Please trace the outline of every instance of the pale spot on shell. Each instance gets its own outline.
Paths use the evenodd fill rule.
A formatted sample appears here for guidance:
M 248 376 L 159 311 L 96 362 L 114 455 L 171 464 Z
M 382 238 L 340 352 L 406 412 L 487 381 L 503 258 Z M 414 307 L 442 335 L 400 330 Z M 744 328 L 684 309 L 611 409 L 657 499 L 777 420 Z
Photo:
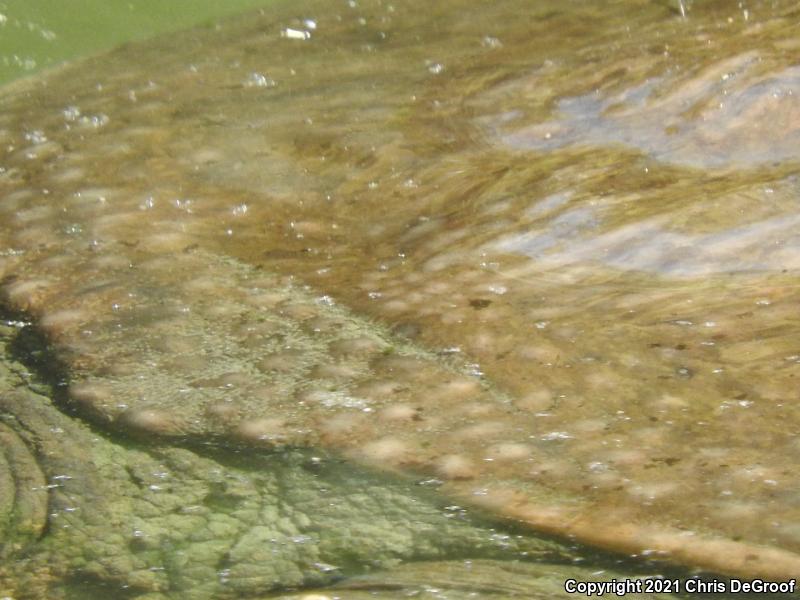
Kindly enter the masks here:
M 642 502 L 652 501 L 674 492 L 680 488 L 677 482 L 663 481 L 665 482 L 647 482 L 639 484 L 629 485 L 626 490 L 628 494 Z
M 284 420 L 279 418 L 262 418 L 260 419 L 254 419 L 241 422 L 234 432 L 236 436 L 245 441 L 253 443 L 276 444 L 284 443 L 287 439 L 286 424 Z
M 42 265 L 48 270 L 60 272 L 74 269 L 82 264 L 82 260 L 70 253 L 57 254 L 59 253 L 48 256 L 42 261 Z
M 91 261 L 91 266 L 97 269 L 106 270 L 127 269 L 131 267 L 131 262 L 129 258 L 123 255 L 117 254 L 103 254 L 95 257 Z
M 318 221 L 298 221 L 291 223 L 291 228 L 295 233 L 303 235 L 320 235 L 325 233 L 331 228 L 323 223 Z
M 250 305 L 266 309 L 272 309 L 285 300 L 285 294 L 276 292 L 261 292 L 257 293 L 254 293 L 247 296 L 246 301 Z
M 585 420 L 575 421 L 571 426 L 576 432 L 589 433 L 597 433 L 602 431 L 608 427 L 608 422 L 603 419 L 583 419 Z
M 18 209 L 22 204 L 22 202 L 33 197 L 37 192 L 29 188 L 23 188 L 4 195 L 3 200 L 3 207 L 5 212 L 9 213 Z
M 488 450 L 487 456 L 493 460 L 513 462 L 528 459 L 532 453 L 532 448 L 525 444 L 508 442 L 510 443 L 502 443 L 491 446 Z
M 76 327 L 88 321 L 89 315 L 86 310 L 78 309 L 65 309 L 49 313 L 47 313 L 41 318 L 39 323 L 41 328 L 50 335 L 56 337 L 68 330 Z
M 500 488 L 481 488 L 473 489 L 470 500 L 480 507 L 500 513 L 507 512 L 510 507 L 518 505 L 522 501 L 523 497 L 519 492 L 502 487 Z
M 410 421 L 419 418 L 419 410 L 412 406 L 405 404 L 395 404 L 381 410 L 378 415 L 382 420 L 391 421 Z
M 574 509 L 569 507 L 550 505 L 542 505 L 529 503 L 521 506 L 515 509 L 514 514 L 535 527 L 545 531 L 551 530 L 560 532 L 564 532 L 564 523 L 569 523 L 575 518 Z
M 63 169 L 50 175 L 51 181 L 62 184 L 84 180 L 86 176 L 85 170 L 79 167 L 70 167 L 72 168 Z
M 490 404 L 478 402 L 465 403 L 461 408 L 461 412 L 464 416 L 472 418 L 481 418 L 491 414 L 497 409 Z
M 479 382 L 474 379 L 464 377 L 445 382 L 430 391 L 430 397 L 435 402 L 443 402 L 445 403 L 457 401 L 462 402 L 470 400 L 482 392 L 482 388 Z
M 42 206 L 37 206 L 18 211 L 14 215 L 14 220 L 19 222 L 23 226 L 28 226 L 35 221 L 45 220 L 43 219 L 52 218 L 55 209 L 49 205 L 44 205 Z
M 51 141 L 46 142 L 29 146 L 18 151 L 14 156 L 20 158 L 24 158 L 30 160 L 45 160 L 49 158 L 53 158 L 59 155 L 63 154 L 63 147 L 58 143 Z
M 366 444 L 361 448 L 361 452 L 370 462 L 381 463 L 387 463 L 393 465 L 400 465 L 406 463 L 411 453 L 408 444 L 394 437 L 385 437 Z
M 570 462 L 566 460 L 555 458 L 537 460 L 535 464 L 528 472 L 529 477 L 536 480 L 542 478 L 550 479 L 554 478 L 564 482 L 568 481 L 568 478 L 574 476 L 575 470 L 574 465 Z
M 465 310 L 457 310 L 451 309 L 446 311 L 442 311 L 437 308 L 434 312 L 440 313 L 440 320 L 443 325 L 451 325 L 463 323 L 470 319 L 469 313 Z M 483 346 L 478 347 L 485 347 L 490 345 L 492 341 L 492 337 L 487 335 L 483 342 Z
M 236 318 L 244 313 L 244 307 L 240 306 L 238 303 L 221 301 L 213 306 L 207 308 L 206 314 L 211 317 L 230 319 Z
M 219 150 L 214 149 L 212 148 L 204 147 L 195 151 L 190 155 L 189 160 L 194 163 L 201 164 L 213 163 L 222 161 L 225 157 L 225 154 Z
M 8 285 L 3 288 L 4 294 L 10 303 L 19 308 L 25 310 L 29 310 L 40 305 L 42 299 L 48 292 L 53 284 L 49 281 L 45 279 L 37 279 L 33 280 L 27 280 L 17 281 Z
M 484 440 L 488 438 L 496 436 L 502 432 L 505 428 L 504 424 L 497 422 L 482 422 L 467 426 L 455 431 L 454 436 L 463 440 Z
M 71 401 L 85 408 L 96 410 L 107 405 L 112 400 L 112 391 L 105 385 L 92 382 L 78 382 L 70 385 L 68 392 Z
M 669 394 L 665 394 L 653 401 L 653 404 L 660 409 L 665 410 L 672 410 L 685 408 L 689 406 L 688 402 L 682 398 Z
M 390 400 L 400 392 L 404 390 L 404 386 L 397 381 L 385 381 L 380 380 L 369 382 L 358 386 L 354 391 L 356 395 L 376 401 L 383 401 Z
M 266 404 L 275 403 L 277 399 L 281 398 L 286 394 L 283 390 L 275 386 L 267 385 L 258 385 L 250 388 L 248 391 L 248 397 L 253 401 L 259 401 Z
M 241 410 L 237 403 L 221 401 L 210 404 L 206 409 L 206 412 L 209 417 L 222 423 L 229 424 L 235 421 L 240 416 Z
M 181 232 L 165 232 L 163 233 L 158 233 L 147 236 L 143 241 L 144 247 L 151 251 L 162 253 L 167 252 L 180 252 L 194 244 L 195 240 L 190 236 Z
M 156 409 L 129 409 L 123 413 L 118 417 L 117 422 L 133 429 L 164 435 L 173 435 L 181 433 L 182 428 L 178 419 L 173 415 L 164 411 Z
M 463 480 L 472 479 L 478 474 L 478 470 L 472 461 L 463 455 L 455 454 L 450 454 L 438 458 L 434 463 L 435 472 L 442 478 L 450 480 Z
M 667 438 L 670 433 L 666 427 L 645 427 L 635 430 L 632 436 L 644 445 L 649 448 L 663 445 L 667 442 Z
M 118 212 L 113 214 L 101 215 L 92 220 L 91 237 L 115 239 L 121 236 L 124 240 L 124 232 L 134 229 L 141 223 L 141 215 L 136 212 Z
M 587 475 L 587 478 L 591 483 L 593 487 L 599 490 L 613 490 L 621 486 L 623 479 L 618 473 L 607 471 L 605 472 L 591 473 Z
M 520 409 L 524 411 L 529 411 L 535 413 L 547 410 L 552 407 L 554 400 L 552 392 L 545 389 L 541 389 L 532 392 L 514 401 L 514 404 Z
M 606 460 L 609 462 L 619 466 L 641 466 L 648 462 L 648 455 L 642 451 L 633 449 L 627 450 L 620 449 L 610 452 L 606 456 Z
M 366 418 L 363 412 L 350 412 L 346 413 L 340 413 L 320 422 L 319 427 L 320 432 L 323 439 L 331 443 L 352 443 L 352 436 L 355 434 L 362 434 L 362 429 L 371 429 L 366 426 Z
M 429 294 L 435 294 L 439 295 L 448 293 L 452 291 L 453 287 L 451 284 L 441 281 L 434 281 L 425 286 L 424 291 Z
M 382 305 L 382 308 L 386 313 L 395 314 L 403 313 L 409 311 L 410 307 L 409 303 L 405 301 L 397 299 L 389 300 Z
M 585 377 L 586 386 L 595 390 L 612 390 L 619 384 L 619 375 L 615 373 L 610 369 L 603 369 L 589 374 Z
M 718 503 L 715 507 L 715 516 L 728 521 L 736 522 L 744 519 L 751 520 L 756 516 L 763 512 L 763 507 L 758 504 L 753 502 L 740 501 L 732 500 Z
M 562 356 L 562 352 L 557 346 L 544 342 L 538 342 L 540 343 L 521 346 L 517 349 L 516 353 L 521 359 L 530 360 L 546 364 L 553 364 L 558 362 Z

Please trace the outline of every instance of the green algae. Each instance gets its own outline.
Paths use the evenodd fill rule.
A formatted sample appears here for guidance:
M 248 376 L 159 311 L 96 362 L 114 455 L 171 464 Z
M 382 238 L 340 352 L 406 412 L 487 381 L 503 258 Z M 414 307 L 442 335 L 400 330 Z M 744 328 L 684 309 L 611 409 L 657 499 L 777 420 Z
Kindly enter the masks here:
M 1 5 L 0 24 L 3 34 L 0 40 L 0 81 L 4 83 L 78 57 L 104 50 L 127 41 L 144 39 L 163 32 L 192 26 L 227 14 L 231 14 L 264 4 L 261 0 L 245 0 L 221 4 L 217 2 L 173 2 L 166 4 L 146 0 L 133 2 L 97 2 L 89 0 L 63 5 L 45 1 L 26 1 L 11 0 Z

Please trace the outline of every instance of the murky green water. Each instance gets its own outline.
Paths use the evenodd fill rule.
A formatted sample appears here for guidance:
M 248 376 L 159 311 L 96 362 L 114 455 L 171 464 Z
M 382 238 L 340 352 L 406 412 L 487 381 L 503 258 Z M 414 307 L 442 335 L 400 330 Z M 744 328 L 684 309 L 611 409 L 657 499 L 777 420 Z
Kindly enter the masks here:
M 9 589 L 85 594 L 87 583 L 144 597 L 258 596 L 378 570 L 377 580 L 348 580 L 350 598 L 362 584 L 373 594 L 553 596 L 579 549 L 534 535 L 553 534 L 628 555 L 655 556 L 686 567 L 783 581 L 798 572 L 797 391 L 797 213 L 800 134 L 797 9 L 792 3 L 702 3 L 684 17 L 654 2 L 528 4 L 511 0 L 489 5 L 453 1 L 430 7 L 417 2 L 282 5 L 249 17 L 131 47 L 8 89 L 3 97 L 1 238 L 4 304 L 29 316 L 61 367 L 54 405 L 11 394 L 4 400 L 5 482 L 23 501 L 0 495 L 0 507 L 16 506 L 4 525 L 14 543 L 3 547 Z M 476 518 L 442 536 L 457 509 L 437 507 L 434 496 L 447 506 L 479 507 L 532 533 L 518 538 Z M 45 503 L 19 471 L 39 464 L 37 491 L 54 487 Z M 369 475 L 360 468 L 403 475 L 418 486 Z M 86 518 L 86 503 L 96 503 L 97 520 Z M 87 475 L 81 455 L 103 476 Z M 359 467 L 338 472 L 341 458 Z
M 188 27 L 247 9 L 267 5 L 269 0 L 231 0 L 223 2 L 205 0 L 172 0 L 166 3 L 149 0 L 80 0 L 72 2 L 56 2 L 49 0 L 8 0 L 0 4 L 0 84 L 56 65 L 66 60 L 102 51 L 127 41 L 145 39 L 164 32 Z

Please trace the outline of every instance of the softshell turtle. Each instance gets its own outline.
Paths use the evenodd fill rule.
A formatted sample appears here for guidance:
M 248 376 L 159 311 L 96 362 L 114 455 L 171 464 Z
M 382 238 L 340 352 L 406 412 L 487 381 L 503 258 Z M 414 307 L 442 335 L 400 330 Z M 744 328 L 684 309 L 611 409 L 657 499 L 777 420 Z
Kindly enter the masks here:
M 11 86 L 3 92 L 0 224 L 2 291 L 6 306 L 31 317 L 64 368 L 69 410 L 107 432 L 135 433 L 167 445 L 235 444 L 263 452 L 278 448 L 324 448 L 357 463 L 434 482 L 443 497 L 483 507 L 533 528 L 630 554 L 643 554 L 734 575 L 788 579 L 800 568 L 796 424 L 800 423 L 794 380 L 798 365 L 794 317 L 799 251 L 792 225 L 796 223 L 798 137 L 795 6 L 781 1 L 742 14 L 709 2 L 682 21 L 655 5 L 625 2 L 591 5 L 447 2 L 409 2 L 277 3 L 259 13 L 144 44 L 134 44 Z

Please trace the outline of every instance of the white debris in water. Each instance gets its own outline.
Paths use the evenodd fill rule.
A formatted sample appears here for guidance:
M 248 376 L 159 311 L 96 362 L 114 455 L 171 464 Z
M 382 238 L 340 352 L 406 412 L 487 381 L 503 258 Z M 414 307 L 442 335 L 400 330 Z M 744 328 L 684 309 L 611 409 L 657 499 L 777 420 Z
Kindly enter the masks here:
M 444 71 L 444 67 L 445 66 L 440 63 L 433 63 L 429 65 L 428 66 L 428 71 L 433 74 L 436 75 L 440 74 Z
M 76 120 L 80 117 L 81 113 L 80 109 L 76 106 L 70 105 L 63 109 L 62 113 L 63 113 L 65 120 L 72 122 Z
M 562 431 L 554 431 L 544 435 L 539 438 L 543 441 L 563 440 L 572 439 L 573 436 L 566 432 Z
M 290 28 L 286 28 L 281 32 L 281 36 L 288 39 L 305 40 L 310 39 L 311 35 L 309 31 L 305 30 L 301 30 Z
M 588 464 L 587 467 L 590 471 L 595 472 L 603 472 L 608 471 L 609 468 L 607 464 L 599 461 L 593 461 Z
M 243 83 L 244 87 L 253 88 L 268 88 L 276 86 L 276 82 L 271 78 L 258 72 L 251 72 Z
M 41 144 L 47 142 L 47 138 L 43 131 L 39 130 L 34 130 L 25 133 L 24 136 L 26 140 L 34 144 Z
M 104 114 L 99 114 L 95 115 L 83 116 L 78 119 L 79 124 L 85 127 L 89 127 L 91 128 L 98 129 L 106 125 L 110 120 L 108 116 Z

